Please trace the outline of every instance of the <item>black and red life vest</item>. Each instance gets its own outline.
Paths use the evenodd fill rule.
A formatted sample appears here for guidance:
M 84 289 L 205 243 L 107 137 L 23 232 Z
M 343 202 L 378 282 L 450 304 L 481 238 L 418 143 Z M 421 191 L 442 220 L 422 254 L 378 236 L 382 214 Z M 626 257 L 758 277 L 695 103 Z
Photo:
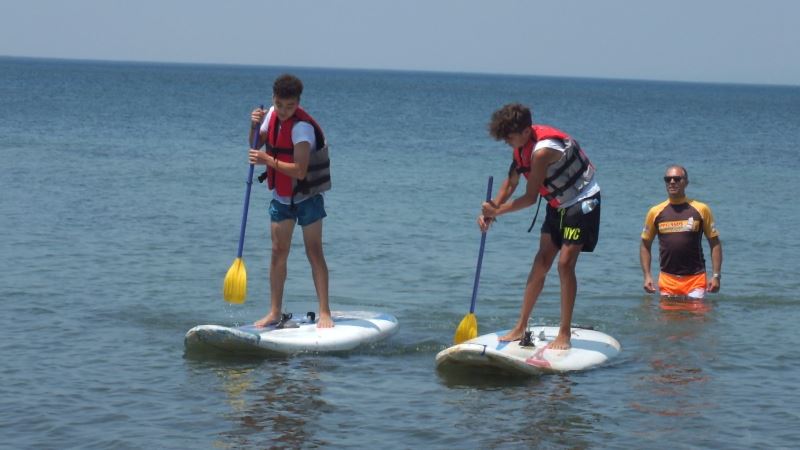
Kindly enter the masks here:
M 560 160 L 548 166 L 545 180 L 539 188 L 540 195 L 545 198 L 550 206 L 557 208 L 578 196 L 582 189 L 592 182 L 594 174 L 594 167 L 577 142 L 567 134 L 553 127 L 542 125 L 531 125 L 532 139 L 524 146 L 516 149 L 514 153 L 514 160 L 517 172 L 528 178 L 531 168 L 531 162 L 534 148 L 538 141 L 546 139 L 557 139 L 562 141 L 565 146 L 564 154 Z
M 316 148 L 312 147 L 306 177 L 300 181 L 268 166 L 266 173 L 269 189 L 275 189 L 279 196 L 294 199 L 295 195 L 299 193 L 308 196 L 330 189 L 331 185 L 329 152 L 322 129 L 314 119 L 299 106 L 293 116 L 282 122 L 278 118 L 277 112 L 273 110 L 267 128 L 267 134 L 266 151 L 281 162 L 294 163 L 294 144 L 292 138 L 292 129 L 297 122 L 306 122 L 312 125 L 315 134 Z

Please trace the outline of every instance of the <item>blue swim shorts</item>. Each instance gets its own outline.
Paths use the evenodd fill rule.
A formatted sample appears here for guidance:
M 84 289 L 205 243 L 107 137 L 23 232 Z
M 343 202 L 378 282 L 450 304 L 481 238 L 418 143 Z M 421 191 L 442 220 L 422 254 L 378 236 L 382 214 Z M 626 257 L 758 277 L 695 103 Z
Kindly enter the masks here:
M 271 202 L 269 208 L 269 214 L 272 222 L 278 222 L 286 220 L 294 220 L 301 226 L 309 225 L 327 216 L 324 207 L 324 197 L 320 194 L 317 195 L 297 203 L 293 206 L 281 203 L 274 199 Z

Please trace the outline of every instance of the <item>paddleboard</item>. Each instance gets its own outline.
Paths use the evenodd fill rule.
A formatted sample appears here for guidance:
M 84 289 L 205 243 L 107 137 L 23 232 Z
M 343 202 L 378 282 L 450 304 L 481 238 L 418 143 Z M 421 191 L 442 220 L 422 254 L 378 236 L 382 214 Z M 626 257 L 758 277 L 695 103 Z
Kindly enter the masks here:
M 445 370 L 454 369 L 458 370 L 469 369 L 493 369 L 523 375 L 534 375 L 549 373 L 587 370 L 602 364 L 619 354 L 621 350 L 619 342 L 609 335 L 590 329 L 572 328 L 571 349 L 565 350 L 548 349 L 548 344 L 554 340 L 558 334 L 559 327 L 532 327 L 531 345 L 525 346 L 521 345 L 521 341 L 501 342 L 498 338 L 508 333 L 508 330 L 483 335 L 439 352 L 436 357 L 437 368 Z
M 313 312 L 305 315 L 293 314 L 281 323 L 263 327 L 256 327 L 252 324 L 238 327 L 229 327 L 218 325 L 199 325 L 189 330 L 185 336 L 185 348 L 189 351 L 210 348 L 233 353 L 271 352 L 285 354 L 304 352 L 329 352 L 350 350 L 360 345 L 375 342 L 386 338 L 395 332 L 398 326 L 398 320 L 390 314 L 361 311 L 335 311 L 331 314 L 335 326 L 331 328 L 317 328 Z

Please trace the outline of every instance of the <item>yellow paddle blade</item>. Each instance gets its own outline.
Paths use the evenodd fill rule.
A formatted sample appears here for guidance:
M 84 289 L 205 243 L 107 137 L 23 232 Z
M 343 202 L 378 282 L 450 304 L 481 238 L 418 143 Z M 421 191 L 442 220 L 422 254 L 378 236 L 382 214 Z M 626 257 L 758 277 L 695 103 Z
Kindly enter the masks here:
M 455 333 L 454 342 L 455 344 L 459 344 L 471 339 L 477 337 L 478 328 L 477 319 L 473 313 L 469 313 L 461 321 Z
M 247 287 L 247 277 L 245 264 L 241 258 L 236 258 L 226 274 L 224 281 L 224 299 L 228 302 L 238 304 L 244 303 L 246 297 Z

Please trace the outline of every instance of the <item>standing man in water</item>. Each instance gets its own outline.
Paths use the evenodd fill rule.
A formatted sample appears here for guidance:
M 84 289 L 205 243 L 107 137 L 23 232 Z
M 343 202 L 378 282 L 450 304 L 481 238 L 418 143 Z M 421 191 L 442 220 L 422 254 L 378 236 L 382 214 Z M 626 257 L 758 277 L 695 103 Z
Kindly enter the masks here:
M 312 276 L 319 302 L 319 318 L 316 327 L 325 328 L 334 327 L 329 307 L 328 290 L 328 270 L 323 251 L 322 238 L 322 220 L 326 215 L 322 192 L 330 188 L 330 179 L 328 151 L 323 132 L 315 120 L 299 106 L 304 84 L 296 76 L 286 74 L 277 78 L 273 85 L 273 106 L 267 111 L 256 109 L 251 114 L 250 142 L 253 142 L 254 133 L 260 133 L 259 141 L 266 144 L 266 152 L 250 148 L 249 159 L 251 164 L 266 165 L 268 169 L 258 180 L 266 178 L 273 195 L 269 208 L 272 246 L 270 266 L 270 299 L 271 305 L 269 313 L 254 324 L 261 327 L 276 323 L 281 319 L 282 302 L 287 272 L 287 263 L 295 222 L 302 227 L 305 249 L 312 271 Z
M 561 292 L 561 313 L 559 334 L 548 348 L 564 350 L 571 347 L 571 323 L 577 289 L 575 269 L 580 252 L 592 252 L 598 240 L 600 216 L 600 188 L 594 177 L 595 169 L 577 142 L 567 134 L 553 127 L 533 124 L 531 110 L 522 104 L 509 104 L 493 113 L 489 127 L 490 134 L 497 140 L 503 140 L 513 151 L 513 160 L 507 176 L 493 201 L 483 203 L 478 223 L 482 231 L 486 231 L 497 216 L 530 207 L 536 202 L 540 195 L 547 200 L 546 216 L 541 228 L 539 248 L 528 276 L 519 318 L 514 328 L 499 340 L 508 341 L 520 339 L 523 335 L 531 312 L 543 288 L 546 276 L 557 255 Z M 520 174 L 527 179 L 524 194 L 509 202 L 520 180 Z
M 684 166 L 674 165 L 667 168 L 664 178 L 668 199 L 652 207 L 647 214 L 641 236 L 640 260 L 644 278 L 643 289 L 650 294 L 657 290 L 651 275 L 651 246 L 656 234 L 659 240 L 660 273 L 658 283 L 661 297 L 681 297 L 698 300 L 704 298 L 706 291 L 718 292 L 720 288 L 722 257 L 722 247 L 711 210 L 707 205 L 696 200 L 686 199 L 685 190 L 689 183 L 688 174 Z M 711 249 L 712 269 L 712 278 L 707 280 L 705 263 L 702 247 L 702 237 L 704 233 Z

